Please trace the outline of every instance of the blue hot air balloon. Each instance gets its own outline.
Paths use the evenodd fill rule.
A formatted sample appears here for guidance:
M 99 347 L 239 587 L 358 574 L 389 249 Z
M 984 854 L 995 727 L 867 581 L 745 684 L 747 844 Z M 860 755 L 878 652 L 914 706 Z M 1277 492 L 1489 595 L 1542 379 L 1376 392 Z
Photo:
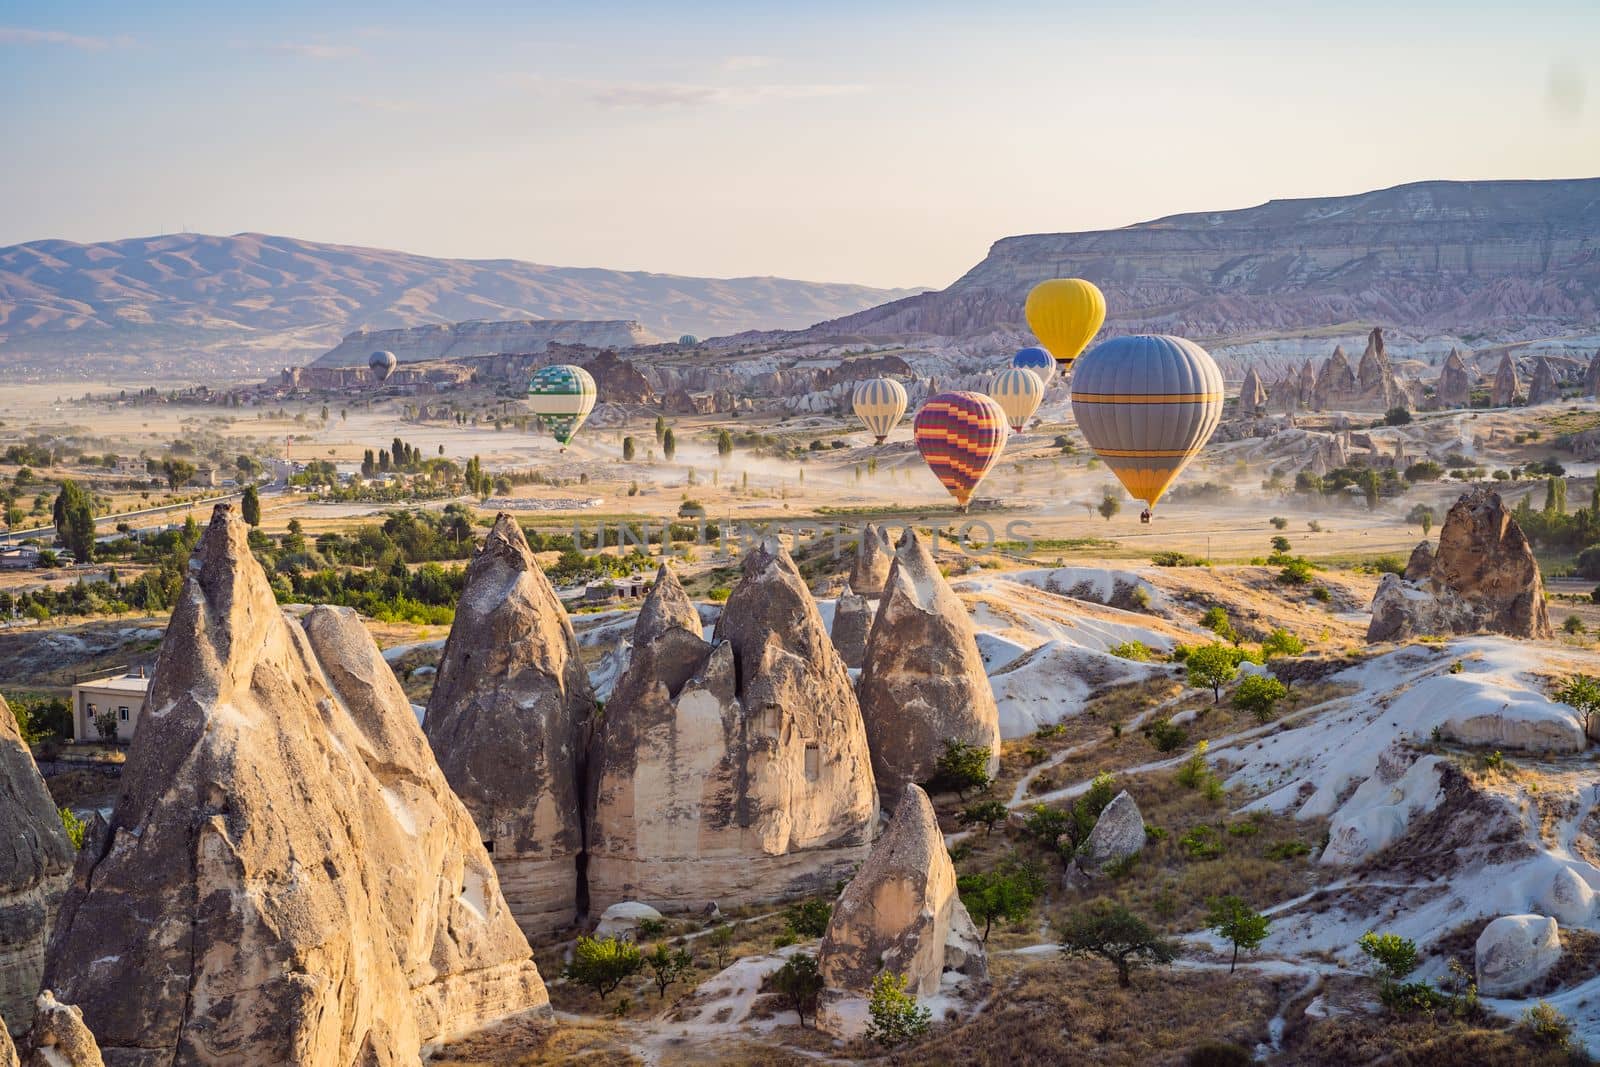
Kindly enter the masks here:
M 1049 351 L 1039 346 L 1030 346 L 1020 350 L 1012 357 L 1011 366 L 1030 370 L 1037 374 L 1042 384 L 1048 386 L 1058 370 L 1058 365 Z

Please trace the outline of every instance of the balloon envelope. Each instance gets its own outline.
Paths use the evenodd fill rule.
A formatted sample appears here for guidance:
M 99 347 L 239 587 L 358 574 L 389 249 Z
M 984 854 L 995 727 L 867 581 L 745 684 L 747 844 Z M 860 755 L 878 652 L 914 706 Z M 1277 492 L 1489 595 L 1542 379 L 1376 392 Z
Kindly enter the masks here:
M 368 365 L 373 372 L 377 381 L 381 382 L 386 380 L 393 372 L 397 365 L 397 358 L 392 352 L 382 350 L 371 353 Z
M 860 382 L 853 391 L 852 404 L 854 412 L 874 435 L 878 444 L 882 443 L 904 415 L 908 403 L 906 391 L 899 382 L 887 377 Z
M 1063 372 L 1069 369 L 1073 361 L 1100 329 L 1104 322 L 1106 312 L 1105 297 L 1093 283 L 1077 278 L 1047 280 L 1038 284 L 1030 292 L 1025 303 L 1025 314 L 1030 327 L 1042 344 L 1059 363 Z
M 992 383 L 989 395 L 996 401 L 1004 412 L 1012 430 L 1021 433 L 1028 419 L 1038 410 L 1044 395 L 1044 386 L 1039 376 L 1031 369 L 1014 366 L 999 372 Z
M 960 505 L 965 506 L 984 477 L 998 459 L 1008 435 L 1004 412 L 993 398 L 974 392 L 946 392 L 930 397 L 919 411 L 914 422 L 915 440 L 920 453 L 935 475 Z
M 1048 386 L 1057 372 L 1058 368 L 1056 361 L 1049 351 L 1039 346 L 1030 346 L 1020 350 L 1012 357 L 1011 366 L 1032 370 L 1044 385 Z
M 1190 340 L 1167 336 L 1125 336 L 1102 342 L 1079 359 L 1073 375 L 1072 402 L 1075 419 L 1089 444 L 1134 497 L 1153 506 L 1206 443 L 1219 423 L 1223 406 L 1223 381 L 1220 371 L 1208 352 Z
M 594 407 L 597 396 L 597 387 L 591 375 L 583 368 L 573 365 L 555 365 L 542 368 L 532 376 L 528 387 L 529 407 L 563 447 L 569 443 Z
M 679 346 L 693 346 L 698 344 L 698 338 L 692 334 L 684 334 L 679 337 L 678 342 Z

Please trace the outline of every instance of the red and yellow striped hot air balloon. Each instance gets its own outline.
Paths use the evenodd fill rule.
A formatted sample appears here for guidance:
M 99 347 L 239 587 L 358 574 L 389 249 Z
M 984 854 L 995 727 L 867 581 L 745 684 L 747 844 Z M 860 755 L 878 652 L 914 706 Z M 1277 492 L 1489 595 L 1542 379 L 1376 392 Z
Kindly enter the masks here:
M 964 509 L 974 491 L 998 459 L 1009 433 L 1005 413 L 993 398 L 976 392 L 946 392 L 929 397 L 914 419 L 914 438 L 919 451 L 934 474 Z

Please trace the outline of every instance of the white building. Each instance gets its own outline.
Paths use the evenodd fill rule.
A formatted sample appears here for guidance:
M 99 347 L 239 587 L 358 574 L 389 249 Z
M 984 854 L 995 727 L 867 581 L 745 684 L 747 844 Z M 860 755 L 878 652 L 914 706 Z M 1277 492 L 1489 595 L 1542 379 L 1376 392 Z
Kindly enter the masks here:
M 131 741 L 143 710 L 150 680 L 141 667 L 137 672 L 84 681 L 73 686 L 72 703 L 74 740 L 82 742 L 98 742 L 104 739 L 96 723 L 97 717 L 110 714 L 116 725 L 114 740 L 123 744 Z

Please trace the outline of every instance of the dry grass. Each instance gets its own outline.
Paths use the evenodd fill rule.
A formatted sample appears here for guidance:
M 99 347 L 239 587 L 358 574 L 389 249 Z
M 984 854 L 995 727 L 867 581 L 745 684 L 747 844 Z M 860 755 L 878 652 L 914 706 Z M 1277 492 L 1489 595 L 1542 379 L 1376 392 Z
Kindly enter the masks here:
M 1388 1067 L 1458 1067 L 1467 1063 L 1477 1067 L 1566 1067 L 1570 1064 L 1589 1062 L 1586 1057 L 1576 1058 L 1564 1050 L 1538 1044 L 1521 1028 L 1501 1030 L 1450 1021 L 1397 1019 L 1392 1017 L 1362 1014 L 1345 1014 L 1313 1022 L 1275 1063 L 1287 1067 L 1323 1067 L 1330 1064 L 1350 1065 L 1383 1063 Z

